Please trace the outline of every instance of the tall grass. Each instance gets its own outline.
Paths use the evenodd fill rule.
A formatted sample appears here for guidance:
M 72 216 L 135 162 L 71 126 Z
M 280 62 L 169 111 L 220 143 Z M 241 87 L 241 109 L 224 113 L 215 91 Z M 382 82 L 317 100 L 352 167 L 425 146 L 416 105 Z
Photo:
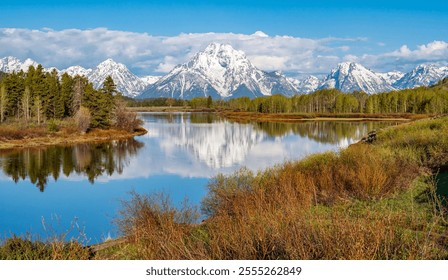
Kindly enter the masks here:
M 230 175 L 218 175 L 210 180 L 208 187 L 209 191 L 202 203 L 202 213 L 208 217 L 202 224 L 195 223 L 196 210 L 188 207 L 180 210 L 173 208 L 167 199 L 135 195 L 133 200 L 127 203 L 119 223 L 124 235 L 130 238 L 127 257 L 142 259 L 441 259 L 448 258 L 446 213 L 434 193 L 435 184 L 430 179 L 430 169 L 447 162 L 447 117 L 434 120 L 420 121 L 381 131 L 375 144 L 355 144 L 341 151 L 312 155 L 300 161 L 288 162 L 256 173 L 244 168 Z
M 89 250 L 80 243 L 75 241 L 55 240 L 57 239 L 43 241 L 37 240 L 31 240 L 30 238 L 14 236 L 5 240 L 0 245 L 0 259 L 3 260 L 84 260 L 89 259 L 91 256 Z

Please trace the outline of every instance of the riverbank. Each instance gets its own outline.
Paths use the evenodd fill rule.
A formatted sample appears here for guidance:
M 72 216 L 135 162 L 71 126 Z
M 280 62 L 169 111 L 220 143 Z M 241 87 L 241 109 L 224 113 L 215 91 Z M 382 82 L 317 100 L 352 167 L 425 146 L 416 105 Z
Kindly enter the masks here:
M 351 113 L 340 114 L 328 113 L 315 113 L 311 114 L 303 113 L 264 113 L 224 110 L 220 110 L 218 114 L 228 119 L 236 121 L 278 122 L 316 121 L 388 121 L 406 121 L 430 118 L 436 116 L 433 114 L 373 114 Z
M 34 126 L 30 127 L 18 125 L 10 124 L 8 125 L 0 125 L 0 150 L 16 149 L 37 147 L 57 145 L 68 145 L 84 143 L 95 143 L 113 140 L 127 139 L 132 137 L 146 134 L 148 132 L 143 128 L 139 128 L 132 132 L 115 129 L 93 129 L 85 133 L 78 132 L 73 126 L 65 125 L 58 128 L 57 131 L 50 131 L 47 126 Z

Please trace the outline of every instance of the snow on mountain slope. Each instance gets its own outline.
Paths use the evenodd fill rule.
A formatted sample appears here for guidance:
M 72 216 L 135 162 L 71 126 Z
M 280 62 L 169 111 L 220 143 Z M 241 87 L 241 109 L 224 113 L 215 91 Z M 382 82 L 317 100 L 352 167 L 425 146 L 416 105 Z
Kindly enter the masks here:
M 285 76 L 277 72 L 268 73 L 258 69 L 248 60 L 243 52 L 233 49 L 230 45 L 214 43 L 212 43 L 203 51 L 198 53 L 187 63 L 175 67 L 170 73 L 163 77 L 141 94 L 138 98 L 162 97 L 170 97 L 188 99 L 195 97 L 205 97 L 209 95 L 216 98 L 238 97 L 245 96 L 253 97 L 281 93 L 290 95 L 296 92 L 294 86 L 289 82 Z
M 37 67 L 38 63 L 28 58 L 23 62 L 21 62 L 18 58 L 10 56 L 0 59 L 0 71 L 7 73 L 18 72 L 22 70 L 25 72 L 28 71 L 29 66 L 33 65 L 31 66 Z
M 292 79 L 291 80 L 296 88 L 298 93 L 310 93 L 315 91 L 319 86 L 321 82 L 317 77 L 311 75 L 302 80 L 298 80 Z
M 92 82 L 95 88 L 101 88 L 106 77 L 111 76 L 115 83 L 118 91 L 125 95 L 125 96 L 134 97 L 141 93 L 146 87 L 146 84 L 138 77 L 131 72 L 129 70 L 124 64 L 118 63 L 111 59 L 107 59 L 99 64 L 96 68 L 91 71 L 87 76 L 90 82 Z
M 144 76 L 139 78 L 144 82 L 144 84 L 147 86 L 151 85 L 157 82 L 161 77 L 162 76 Z
M 92 69 L 86 69 L 80 66 L 72 66 L 68 68 L 61 71 L 60 72 L 61 76 L 64 73 L 66 73 L 71 76 L 74 77 L 78 75 L 81 76 L 89 77 L 89 76 L 92 71 Z
M 406 74 L 399 71 L 390 71 L 392 72 L 380 73 L 376 73 L 377 75 L 381 77 L 390 85 L 394 84 L 397 81 L 403 77 Z
M 395 90 L 392 86 L 387 83 L 386 80 L 357 63 L 349 62 L 340 63 L 335 69 L 334 68 L 319 87 L 319 89 L 332 88 L 338 89 L 344 92 L 363 91 L 370 94 Z
M 434 65 L 419 65 L 411 71 L 407 73 L 400 79 L 395 82 L 393 86 L 398 89 L 413 88 L 421 86 L 429 86 L 434 84 L 448 75 L 448 67 L 438 67 Z

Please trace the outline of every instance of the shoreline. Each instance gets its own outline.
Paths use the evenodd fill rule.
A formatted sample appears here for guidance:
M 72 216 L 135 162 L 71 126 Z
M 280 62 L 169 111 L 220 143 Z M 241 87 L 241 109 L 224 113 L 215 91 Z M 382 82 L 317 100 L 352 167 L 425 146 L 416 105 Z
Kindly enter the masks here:
M 86 143 L 97 143 L 114 140 L 121 140 L 143 135 L 147 133 L 146 129 L 141 127 L 133 132 L 123 131 L 125 130 L 110 129 L 106 130 L 96 129 L 84 134 L 77 133 L 73 134 L 55 133 L 49 133 L 45 136 L 10 140 L 0 140 L 0 151 L 4 151 L 18 149 L 34 148 L 38 147 L 47 146 L 70 145 Z
M 437 116 L 432 114 L 372 114 L 350 113 L 344 114 L 322 113 L 309 114 L 307 113 L 269 113 L 247 112 L 228 111 L 219 111 L 218 114 L 231 120 L 238 121 L 248 121 L 271 122 L 294 122 L 317 121 L 397 121 L 404 122 L 431 118 Z
M 430 118 L 437 116 L 436 114 L 391 113 L 385 114 L 349 113 L 264 113 L 245 111 L 236 111 L 223 109 L 203 108 L 194 109 L 189 107 L 160 107 L 126 107 L 131 111 L 144 113 L 148 112 L 159 113 L 183 113 L 187 112 L 192 113 L 216 113 L 216 114 L 234 121 L 250 121 L 273 122 L 288 122 L 311 121 L 404 121 L 402 122 Z

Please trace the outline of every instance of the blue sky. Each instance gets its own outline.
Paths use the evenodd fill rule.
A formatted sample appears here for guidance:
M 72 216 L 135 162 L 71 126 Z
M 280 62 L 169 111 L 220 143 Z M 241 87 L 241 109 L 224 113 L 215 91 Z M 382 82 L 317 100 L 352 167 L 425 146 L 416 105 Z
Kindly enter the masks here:
M 287 36 L 304 40 L 311 40 L 319 46 L 315 49 L 296 47 L 298 52 L 311 51 L 315 59 L 311 62 L 306 60 L 302 63 L 313 66 L 300 66 L 300 56 L 283 65 L 279 54 L 266 63 L 261 63 L 262 57 L 267 57 L 266 53 L 257 54 L 255 50 L 248 50 L 255 45 L 237 44 L 249 57 L 259 61 L 257 66 L 271 69 L 278 65 L 284 72 L 315 73 L 328 71 L 332 64 L 349 59 L 356 60 L 378 71 L 388 71 L 394 68 L 405 70 L 419 63 L 445 63 L 447 52 L 440 53 L 440 48 L 445 48 L 444 44 L 429 45 L 435 41 L 446 43 L 448 39 L 448 1 L 387 1 L 383 0 L 349 1 L 295 1 L 289 0 L 277 1 L 231 0 L 123 1 L 59 1 L 52 0 L 32 1 L 15 1 L 7 0 L 0 3 L 1 16 L 0 21 L 0 42 L 3 36 L 3 43 L 11 42 L 11 47 L 6 46 L 0 47 L 0 56 L 14 55 L 24 59 L 27 55 L 36 60 L 41 59 L 43 63 L 50 63 L 59 68 L 65 67 L 68 62 L 77 62 L 89 68 L 104 58 L 100 54 L 95 57 L 70 59 L 60 62 L 56 61 L 57 54 L 52 60 L 30 48 L 37 42 L 30 40 L 29 46 L 25 45 L 26 38 L 36 36 L 20 32 L 21 47 L 28 50 L 17 51 L 17 46 L 12 47 L 15 37 L 3 34 L 5 29 L 38 30 L 49 40 L 46 30 L 54 32 L 51 43 L 66 47 L 62 42 L 67 40 L 67 30 L 75 29 L 81 31 L 102 29 L 108 32 L 114 31 L 138 35 L 145 34 L 159 42 L 148 43 L 147 49 L 159 49 L 152 44 L 159 44 L 163 38 L 177 39 L 181 34 L 231 34 L 250 35 L 259 30 L 271 37 Z M 216 37 L 206 35 L 200 44 L 193 45 L 185 42 L 185 48 L 176 45 L 174 53 L 154 51 L 152 56 L 127 55 L 111 52 L 113 58 L 127 64 L 140 74 L 158 74 L 166 72 L 171 66 L 182 62 Z M 406 60 L 399 52 L 404 45 L 415 58 L 415 51 L 423 50 L 427 52 L 427 57 L 422 55 L 410 61 Z M 435 46 L 439 49 L 436 57 L 431 59 L 432 54 L 427 50 Z M 83 36 L 76 37 L 80 46 L 79 53 L 83 48 Z M 398 61 L 393 59 L 383 59 L 395 52 L 398 56 Z M 281 44 L 276 45 L 271 42 L 272 47 L 281 48 Z M 226 40 L 233 45 L 236 39 Z M 227 42 L 223 35 L 220 41 Z M 61 37 L 59 43 L 54 37 Z M 292 50 L 283 54 L 288 56 Z

